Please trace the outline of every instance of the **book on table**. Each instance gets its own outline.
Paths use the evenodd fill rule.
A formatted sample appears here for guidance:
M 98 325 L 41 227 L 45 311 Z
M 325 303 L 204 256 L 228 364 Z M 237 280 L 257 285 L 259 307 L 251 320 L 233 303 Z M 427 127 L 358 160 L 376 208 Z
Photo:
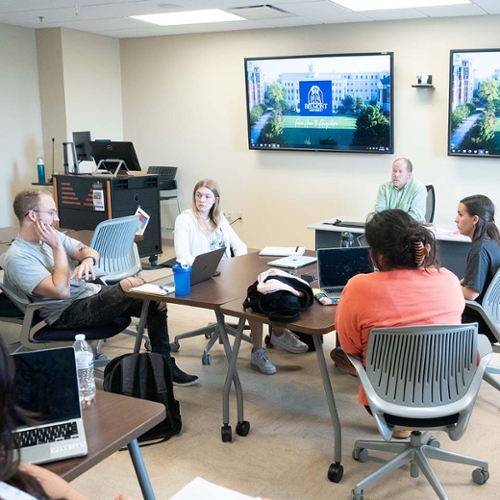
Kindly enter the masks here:
M 305 252 L 305 247 L 295 246 L 297 247 L 285 247 L 265 246 L 259 253 L 260 256 L 267 256 L 286 257 L 294 255 L 299 256 L 303 255 Z

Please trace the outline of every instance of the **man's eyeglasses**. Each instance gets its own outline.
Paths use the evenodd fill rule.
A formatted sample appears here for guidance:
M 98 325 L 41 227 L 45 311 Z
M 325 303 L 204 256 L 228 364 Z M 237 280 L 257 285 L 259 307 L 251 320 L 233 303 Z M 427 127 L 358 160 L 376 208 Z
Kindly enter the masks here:
M 55 210 L 44 211 L 35 209 L 31 209 L 35 212 L 38 213 L 47 213 L 50 217 L 55 218 L 58 214 L 59 213 Z M 25 214 L 25 218 L 29 213 L 29 212 Z

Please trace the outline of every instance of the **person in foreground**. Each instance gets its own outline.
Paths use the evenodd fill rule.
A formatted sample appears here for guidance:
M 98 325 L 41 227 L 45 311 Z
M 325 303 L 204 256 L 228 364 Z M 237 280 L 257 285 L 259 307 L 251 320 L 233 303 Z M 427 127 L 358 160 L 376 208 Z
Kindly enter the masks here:
M 485 293 L 493 278 L 500 266 L 500 233 L 494 221 L 495 209 L 494 205 L 490 199 L 483 195 L 472 195 L 461 200 L 458 206 L 457 215 L 455 219 L 460 234 L 470 237 L 472 241 L 472 245 L 467 257 L 467 262 L 464 277 L 461 281 L 464 299 L 475 301 L 481 304 Z M 466 307 L 462 317 L 462 323 L 479 322 L 478 332 L 487 336 L 492 343 L 499 342 L 478 312 Z
M 411 161 L 405 158 L 399 158 L 394 161 L 392 167 L 392 175 L 391 180 L 381 185 L 379 189 L 375 206 L 375 212 L 378 212 L 389 209 L 400 209 L 406 212 L 416 220 L 423 223 L 425 222 L 427 191 L 425 185 L 413 177 L 413 167 Z
M 370 256 L 378 272 L 358 275 L 349 280 L 340 298 L 336 314 L 336 327 L 339 341 L 344 353 L 360 355 L 364 364 L 370 331 L 374 328 L 379 328 L 434 324 L 460 324 L 464 305 L 464 300 L 458 278 L 448 270 L 440 267 L 437 245 L 433 234 L 409 215 L 401 210 L 387 210 L 373 215 L 366 225 L 365 235 L 370 249 Z M 358 400 L 362 405 L 369 406 L 361 385 Z M 394 437 L 404 438 L 409 436 L 409 431 L 396 431 Z
M 211 251 L 219 248 L 226 247 L 224 258 L 234 255 L 236 257 L 247 253 L 247 247 L 237 235 L 221 211 L 220 206 L 220 190 L 215 180 L 205 179 L 198 182 L 193 190 L 192 208 L 184 211 L 178 216 L 175 222 L 174 243 L 176 258 L 184 261 L 191 265 L 197 255 Z M 253 345 L 251 364 L 256 367 L 263 373 L 272 374 L 276 373 L 276 368 L 268 358 L 266 351 L 262 346 L 263 327 L 261 322 L 255 321 L 249 321 Z M 285 328 L 273 328 L 271 334 L 271 344 L 292 353 L 302 353 L 308 351 L 308 346 L 299 340 L 297 336 Z
M 107 325 L 120 316 L 140 316 L 143 301 L 129 297 L 126 293 L 130 288 L 142 284 L 143 280 L 138 277 L 127 278 L 112 286 L 102 286 L 88 281 L 95 278 L 94 266 L 100 257 L 96 251 L 80 242 L 56 230 L 53 226 L 59 221 L 54 200 L 48 191 L 28 189 L 20 192 L 15 197 L 13 207 L 20 224 L 19 234 L 16 238 L 3 258 L 4 284 L 14 290 L 19 289 L 33 300 L 61 299 L 61 301 L 41 308 L 40 312 L 45 321 L 53 328 L 89 328 Z M 187 374 L 178 367 L 171 356 L 167 322 L 167 311 L 165 303 L 150 302 L 147 319 L 148 332 L 153 352 L 160 353 L 168 363 L 172 372 L 173 380 L 176 385 L 191 385 L 197 382 L 197 376 Z
M 76 490 L 64 480 L 55 474 L 41 467 L 19 461 L 16 451 L 17 445 L 14 433 L 18 422 L 26 419 L 23 410 L 16 406 L 14 399 L 14 383 L 15 369 L 13 359 L 9 354 L 3 341 L 0 337 L 0 478 L 0 499 L 5 500 L 50 500 L 54 499 L 69 500 L 89 500 L 86 496 Z M 114 500 L 134 500 L 127 495 L 121 495 Z

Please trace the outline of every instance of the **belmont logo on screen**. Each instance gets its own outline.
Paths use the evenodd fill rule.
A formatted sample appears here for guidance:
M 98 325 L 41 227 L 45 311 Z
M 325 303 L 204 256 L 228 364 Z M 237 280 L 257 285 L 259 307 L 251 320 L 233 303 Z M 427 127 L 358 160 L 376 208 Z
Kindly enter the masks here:
M 299 82 L 300 102 L 300 116 L 331 116 L 332 112 L 332 85 L 331 81 L 305 81 L 303 82 Z

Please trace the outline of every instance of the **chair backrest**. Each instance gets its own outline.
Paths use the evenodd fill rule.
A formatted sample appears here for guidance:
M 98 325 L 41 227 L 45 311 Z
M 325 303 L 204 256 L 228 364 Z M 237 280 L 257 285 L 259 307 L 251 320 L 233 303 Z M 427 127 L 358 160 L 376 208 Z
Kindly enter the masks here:
M 134 240 L 138 227 L 139 217 L 135 215 L 117 218 L 104 221 L 98 224 L 95 230 L 90 246 L 98 252 L 100 257 L 98 264 L 95 269 L 98 276 L 105 276 L 112 275 L 115 282 L 140 272 L 141 268 L 140 261 L 137 261 L 134 251 Z
M 459 401 L 466 395 L 476 372 L 477 362 L 477 323 L 463 325 L 431 325 L 375 329 L 370 332 L 366 361 L 366 372 L 374 390 L 383 401 L 404 407 L 421 408 L 438 407 Z
M 484 310 L 494 323 L 500 323 L 500 269 L 498 269 L 496 273 L 486 291 L 481 304 Z
M 159 190 L 169 190 L 178 188 L 175 179 L 178 167 L 166 166 L 149 166 L 147 173 L 150 174 L 154 174 L 159 176 Z
M 426 208 L 425 219 L 427 223 L 431 223 L 434 221 L 435 209 L 435 191 L 433 185 L 426 185 L 427 193 Z

